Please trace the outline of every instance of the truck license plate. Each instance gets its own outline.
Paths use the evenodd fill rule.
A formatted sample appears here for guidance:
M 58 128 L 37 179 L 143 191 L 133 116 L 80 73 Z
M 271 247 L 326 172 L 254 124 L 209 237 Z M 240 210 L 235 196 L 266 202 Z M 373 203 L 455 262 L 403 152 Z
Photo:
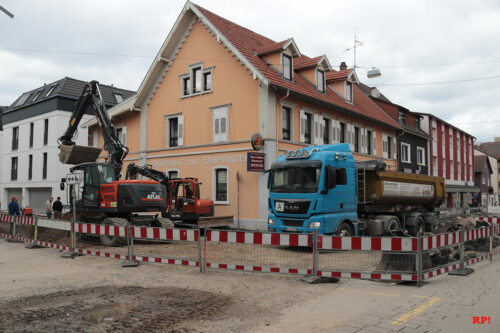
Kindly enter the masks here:
M 298 230 L 296 227 L 285 227 L 286 232 L 287 231 L 291 231 L 294 232 Z
M 280 212 L 284 212 L 284 202 L 277 202 L 276 201 L 275 206 L 276 211 Z

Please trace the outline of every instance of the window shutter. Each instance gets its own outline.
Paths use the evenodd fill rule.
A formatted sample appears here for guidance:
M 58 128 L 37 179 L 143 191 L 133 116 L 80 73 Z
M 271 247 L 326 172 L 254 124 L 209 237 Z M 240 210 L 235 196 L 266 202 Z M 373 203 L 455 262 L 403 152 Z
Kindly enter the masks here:
M 333 120 L 332 118 L 332 143 L 336 143 L 339 142 L 339 131 L 338 127 L 339 125 L 337 120 Z
M 377 131 L 373 130 L 372 135 L 372 152 L 368 152 L 374 155 L 376 155 L 377 154 L 376 149 L 377 145 L 376 136 L 376 132 Z
M 220 127 L 221 137 L 222 141 L 228 141 L 228 126 L 227 112 L 223 114 L 220 119 Z
M 314 140 L 313 138 L 312 143 L 316 145 L 321 144 L 320 139 L 321 125 L 319 119 L 319 115 L 315 114 L 313 116 L 313 134 Z
M 305 140 L 305 135 L 306 117 L 305 112 L 302 110 L 300 110 L 300 142 L 304 142 Z
M 352 124 L 348 124 L 346 125 L 347 129 L 347 143 L 349 143 L 349 146 L 352 153 L 354 150 L 354 127 Z
M 178 146 L 183 146 L 184 144 L 184 116 L 178 116 Z

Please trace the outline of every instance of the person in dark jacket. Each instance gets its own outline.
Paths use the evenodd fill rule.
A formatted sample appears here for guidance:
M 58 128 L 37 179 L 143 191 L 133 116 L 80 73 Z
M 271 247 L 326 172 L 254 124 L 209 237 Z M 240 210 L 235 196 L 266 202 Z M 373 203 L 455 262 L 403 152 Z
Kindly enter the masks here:
M 62 214 L 63 206 L 59 196 L 56 201 L 55 200 L 52 206 L 52 209 L 54 213 L 54 218 L 56 219 L 60 219 Z
M 17 196 L 13 196 L 12 199 L 12 200 L 8 206 L 8 210 L 10 215 L 15 215 L 13 216 L 20 215 L 21 215 L 20 212 L 19 206 L 17 202 L 18 200 Z M 12 235 L 14 223 L 11 223 L 10 226 L 10 232 Z

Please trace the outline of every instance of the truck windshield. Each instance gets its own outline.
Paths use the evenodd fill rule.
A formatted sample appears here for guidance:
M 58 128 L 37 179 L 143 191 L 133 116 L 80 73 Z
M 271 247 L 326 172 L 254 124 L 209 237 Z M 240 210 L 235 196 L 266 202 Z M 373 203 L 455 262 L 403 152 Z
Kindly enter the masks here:
M 321 167 L 291 167 L 272 170 L 271 181 L 271 191 L 274 192 L 301 193 L 314 193 L 318 190 L 321 173 Z

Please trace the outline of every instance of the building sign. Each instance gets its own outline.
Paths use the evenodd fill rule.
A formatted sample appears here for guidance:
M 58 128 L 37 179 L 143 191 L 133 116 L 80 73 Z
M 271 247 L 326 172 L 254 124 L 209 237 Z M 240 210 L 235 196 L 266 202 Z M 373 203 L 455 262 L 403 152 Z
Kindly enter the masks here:
M 206 155 L 198 158 L 178 158 L 160 159 L 150 163 L 156 167 L 168 167 L 166 168 L 189 166 L 206 165 L 217 164 L 240 163 L 245 163 L 247 156 L 244 154 L 239 154 L 235 155 Z
M 264 165 L 265 155 L 264 153 L 252 152 L 248 152 L 247 155 L 247 171 L 256 172 L 263 172 L 264 170 Z
M 261 150 L 264 144 L 264 141 L 261 135 L 262 134 L 257 133 L 252 135 L 251 142 L 253 149 L 259 151 L 257 150 Z

